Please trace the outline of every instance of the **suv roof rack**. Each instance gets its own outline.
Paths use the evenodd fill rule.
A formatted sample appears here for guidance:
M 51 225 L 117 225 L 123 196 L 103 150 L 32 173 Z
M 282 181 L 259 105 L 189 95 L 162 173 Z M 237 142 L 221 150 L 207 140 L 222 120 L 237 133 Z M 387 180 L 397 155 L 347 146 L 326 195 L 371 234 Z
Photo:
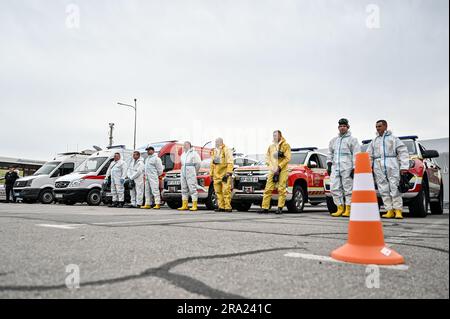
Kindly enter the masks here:
M 410 139 L 414 140 L 414 141 L 418 139 L 418 136 L 414 135 L 410 135 L 412 136 L 400 136 L 399 139 L 401 140 L 405 140 Z M 369 140 L 364 140 L 363 139 L 362 144 L 368 144 L 373 141 L 371 140 L 373 139 L 367 139 Z
M 111 146 L 108 146 L 107 149 L 124 149 L 126 148 L 125 145 L 115 145 Z
M 418 136 L 414 135 L 410 135 L 412 136 L 403 136 L 399 137 L 399 139 L 404 140 L 408 139 L 417 140 L 418 138 Z
M 293 148 L 290 150 L 294 152 L 307 151 L 316 151 L 319 149 L 316 147 L 303 147 L 299 148 Z

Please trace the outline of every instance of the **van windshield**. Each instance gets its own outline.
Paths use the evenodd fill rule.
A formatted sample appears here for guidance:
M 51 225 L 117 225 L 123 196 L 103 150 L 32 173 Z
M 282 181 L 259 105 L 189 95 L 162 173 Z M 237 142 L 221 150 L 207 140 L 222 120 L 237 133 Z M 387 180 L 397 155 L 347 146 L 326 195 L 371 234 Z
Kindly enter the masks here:
M 87 173 L 96 172 L 103 164 L 108 158 L 106 157 L 96 157 L 92 158 L 89 158 L 80 165 L 74 172 L 81 173 Z
M 38 170 L 33 174 L 34 176 L 43 175 L 47 175 L 51 174 L 54 169 L 58 166 L 59 166 L 61 162 L 47 162 Z

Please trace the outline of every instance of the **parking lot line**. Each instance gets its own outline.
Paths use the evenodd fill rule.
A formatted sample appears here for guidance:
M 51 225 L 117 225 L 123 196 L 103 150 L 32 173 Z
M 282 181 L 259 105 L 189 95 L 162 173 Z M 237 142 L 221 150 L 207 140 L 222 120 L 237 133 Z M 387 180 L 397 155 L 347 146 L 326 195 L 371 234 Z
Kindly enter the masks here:
M 300 258 L 304 259 L 320 261 L 327 262 L 331 262 L 343 264 L 354 265 L 364 266 L 368 266 L 369 265 L 356 264 L 352 263 L 348 263 L 337 260 L 334 259 L 328 256 L 315 255 L 311 254 L 298 253 L 294 252 L 289 252 L 284 255 L 285 257 L 296 258 Z M 378 265 L 378 267 L 382 268 L 405 271 L 409 269 L 409 265 Z
M 69 229 L 67 230 L 75 229 L 78 227 L 84 225 L 82 224 L 36 224 L 36 226 L 52 228 L 63 229 Z

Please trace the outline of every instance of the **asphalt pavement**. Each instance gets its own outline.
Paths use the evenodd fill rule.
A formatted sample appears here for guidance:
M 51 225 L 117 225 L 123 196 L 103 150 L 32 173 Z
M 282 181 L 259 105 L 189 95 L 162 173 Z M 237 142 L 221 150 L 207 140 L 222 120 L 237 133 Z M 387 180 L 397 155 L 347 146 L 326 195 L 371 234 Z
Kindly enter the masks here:
M 405 257 L 405 265 L 390 267 L 378 267 L 337 262 L 329 257 L 331 251 L 346 243 L 348 219 L 330 217 L 325 206 L 306 207 L 303 214 L 263 215 L 256 214 L 256 208 L 249 212 L 216 213 L 202 209 L 197 212 L 180 212 L 166 208 L 159 210 L 124 209 L 78 205 L 2 204 L 0 210 L 0 298 L 276 298 L 449 298 L 449 217 L 447 208 L 443 215 L 430 215 L 426 218 L 406 218 L 402 220 L 383 220 L 385 240 L 388 246 Z

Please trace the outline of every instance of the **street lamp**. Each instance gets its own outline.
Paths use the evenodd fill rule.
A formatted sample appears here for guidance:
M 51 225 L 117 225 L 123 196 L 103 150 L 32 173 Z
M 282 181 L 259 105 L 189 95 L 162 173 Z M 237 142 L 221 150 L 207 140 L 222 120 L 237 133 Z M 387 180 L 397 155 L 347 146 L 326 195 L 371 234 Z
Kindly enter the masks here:
M 118 105 L 130 107 L 134 109 L 135 115 L 134 132 L 134 151 L 136 148 L 136 134 L 137 116 L 137 99 L 134 99 L 134 106 L 129 104 L 120 103 L 120 102 L 117 103 Z

